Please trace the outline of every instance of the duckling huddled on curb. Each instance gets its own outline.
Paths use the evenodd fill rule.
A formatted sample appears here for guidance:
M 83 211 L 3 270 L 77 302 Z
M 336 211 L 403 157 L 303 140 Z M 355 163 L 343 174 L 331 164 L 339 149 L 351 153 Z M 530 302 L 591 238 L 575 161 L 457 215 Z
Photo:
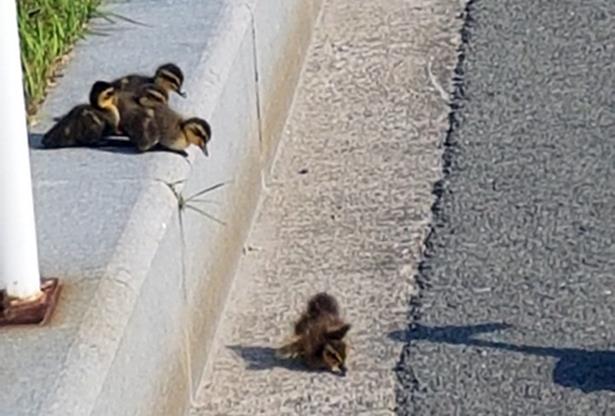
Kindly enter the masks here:
M 145 84 L 140 86 L 131 100 L 125 100 L 120 107 L 121 121 L 120 128 L 140 152 L 145 152 L 157 146 L 184 154 L 185 149 L 191 144 L 197 145 L 208 156 L 207 144 L 211 138 L 211 129 L 209 124 L 203 119 L 196 117 L 185 119 L 168 106 L 166 96 L 162 88 L 154 84 Z
M 150 128 L 153 122 L 154 114 L 154 109 L 163 105 L 168 105 L 168 97 L 164 90 L 154 84 L 144 84 L 131 91 L 120 91 L 118 94 L 118 108 L 120 116 L 120 122 L 118 126 L 118 133 L 137 138 L 144 134 L 144 131 Z
M 302 358 L 311 369 L 325 369 L 342 376 L 346 374 L 346 368 L 345 364 L 347 355 L 348 347 L 343 339 L 352 326 L 345 322 L 340 316 L 338 303 L 334 297 L 324 292 L 315 295 L 309 300 L 307 308 L 295 324 L 293 337 L 288 343 L 277 350 L 277 357 L 282 358 Z
M 183 71 L 175 64 L 171 63 L 167 63 L 158 67 L 153 77 L 139 74 L 131 74 L 123 76 L 112 81 L 111 84 L 117 91 L 123 93 L 118 96 L 120 104 L 126 100 L 130 100 L 134 94 L 138 93 L 142 87 L 148 84 L 153 84 L 159 87 L 165 96 L 167 102 L 171 92 L 175 92 L 182 97 L 186 97 L 186 93 L 181 90 L 184 79 Z M 58 117 L 53 119 L 57 121 L 61 118 Z
M 112 81 L 112 85 L 119 90 L 124 91 L 137 92 L 140 87 L 146 84 L 153 84 L 161 88 L 168 100 L 169 92 L 174 92 L 185 98 L 187 94 L 181 90 L 184 80 L 184 76 L 182 70 L 175 64 L 169 62 L 158 67 L 153 77 L 149 77 L 145 75 L 137 74 L 130 74 Z
M 105 136 L 112 134 L 117 128 L 119 121 L 119 113 L 117 105 L 117 91 L 110 83 L 103 81 L 96 81 L 91 88 L 89 96 L 89 104 L 82 104 L 75 107 L 59 119 L 55 125 L 43 136 L 42 143 L 45 147 L 50 148 L 77 146 L 98 146 Z
M 90 104 L 77 106 L 64 116 L 55 118 L 56 123 L 43 138 L 43 146 L 48 147 L 87 146 L 118 145 L 132 145 L 140 152 L 160 148 L 186 155 L 185 149 L 192 144 L 201 148 L 205 155 L 209 155 L 207 145 L 211 138 L 211 127 L 207 121 L 197 117 L 185 118 L 169 107 L 169 93 L 174 92 L 185 97 L 185 93 L 181 90 L 184 80 L 184 75 L 180 68 L 171 62 L 158 67 L 153 77 L 137 74 L 126 75 L 111 82 L 97 81 L 92 88 L 90 95 Z M 128 136 L 129 141 L 119 140 L 103 140 L 104 136 L 119 135 Z

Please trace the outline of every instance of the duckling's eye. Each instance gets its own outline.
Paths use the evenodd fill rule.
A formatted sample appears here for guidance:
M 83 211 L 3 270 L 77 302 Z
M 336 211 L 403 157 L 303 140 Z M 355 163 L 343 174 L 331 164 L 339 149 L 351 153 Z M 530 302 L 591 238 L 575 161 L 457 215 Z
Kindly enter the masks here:
M 204 132 L 202 128 L 198 127 L 194 127 L 192 128 L 193 134 L 194 134 L 198 136 L 203 138 L 207 138 L 207 134 Z

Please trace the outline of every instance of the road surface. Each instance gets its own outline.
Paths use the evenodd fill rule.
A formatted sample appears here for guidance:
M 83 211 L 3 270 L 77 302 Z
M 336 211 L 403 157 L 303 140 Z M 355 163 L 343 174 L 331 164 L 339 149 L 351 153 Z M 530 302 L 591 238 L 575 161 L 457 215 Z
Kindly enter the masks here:
M 464 76 L 456 89 L 458 106 L 447 141 L 444 179 L 437 187 L 439 199 L 434 209 L 433 232 L 428 240 L 417 283 L 423 288 L 408 318 L 416 325 L 409 331 L 400 331 L 393 336 L 406 344 L 398 370 L 398 415 L 615 415 L 615 297 L 615 156 L 615 1 L 522 0 L 480 1 L 469 3 L 462 45 L 464 54 L 457 71 Z
M 195 397 L 191 416 L 304 415 L 308 416 L 373 415 L 395 415 L 396 367 L 403 345 L 388 335 L 405 327 L 409 302 L 415 288 L 413 280 L 431 218 L 432 186 L 441 176 L 442 143 L 448 128 L 449 108 L 438 89 L 450 89 L 460 38 L 460 3 L 456 0 L 327 0 L 315 33 L 268 187 L 246 247 L 230 302 L 217 337 L 217 351 Z M 346 379 L 323 373 L 308 372 L 300 365 L 274 360 L 273 351 L 290 333 L 292 323 L 311 296 L 324 289 L 337 297 L 343 312 L 353 326 L 348 335 L 352 345 Z

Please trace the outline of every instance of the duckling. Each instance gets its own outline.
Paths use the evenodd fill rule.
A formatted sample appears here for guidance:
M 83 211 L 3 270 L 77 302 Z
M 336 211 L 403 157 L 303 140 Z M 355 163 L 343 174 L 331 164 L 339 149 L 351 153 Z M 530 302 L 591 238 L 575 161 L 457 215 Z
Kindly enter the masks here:
M 279 358 L 294 358 L 301 357 L 311 369 L 326 369 L 341 376 L 347 374 L 345 364 L 347 356 L 348 347 L 343 339 L 352 326 L 340 318 L 339 307 L 335 298 L 324 291 L 313 296 L 309 301 L 306 309 L 295 324 L 293 339 L 275 352 Z
M 130 128 L 136 120 L 146 116 L 153 117 L 154 113 L 154 109 L 168 104 L 168 97 L 164 90 L 155 84 L 143 84 L 136 88 L 135 91 L 119 91 L 118 96 L 118 109 L 120 116 L 120 122 L 118 126 L 118 130 L 122 130 L 125 125 Z
M 177 134 L 174 136 L 165 135 L 161 136 L 160 145 L 168 149 L 178 151 L 182 151 L 188 147 L 191 144 L 198 146 L 203 152 L 205 156 L 209 156 L 207 145 L 211 139 L 211 129 L 209 123 L 204 119 L 196 117 L 193 117 L 186 120 L 182 120 L 179 125 L 181 133 Z
M 196 117 L 184 119 L 177 113 L 168 107 L 165 103 L 159 87 L 150 85 L 145 88 L 146 93 L 137 99 L 141 108 L 128 111 L 122 122 L 122 128 L 125 133 L 140 152 L 145 152 L 157 146 L 185 155 L 185 149 L 191 144 L 197 145 L 203 151 L 205 155 L 209 156 L 207 145 L 211 138 L 211 128 L 207 121 Z
M 134 92 L 128 91 L 120 91 L 119 96 L 118 107 L 120 115 L 120 123 L 118 127 L 118 133 L 126 135 L 130 138 L 131 143 L 138 147 L 143 146 L 157 136 L 156 123 L 154 119 L 156 110 L 167 105 L 167 96 L 164 90 L 160 87 L 152 83 L 140 85 Z
M 184 75 L 180 68 L 176 65 L 172 63 L 168 63 L 158 67 L 153 77 L 149 77 L 141 74 L 131 74 L 117 79 L 112 82 L 113 85 L 120 90 L 136 92 L 139 87 L 145 84 L 154 84 L 162 88 L 168 99 L 168 94 L 173 91 L 185 98 L 187 94 L 181 90 L 184 80 Z
M 117 91 L 110 83 L 103 81 L 97 81 L 92 85 L 89 97 L 89 104 L 82 104 L 75 107 L 59 119 L 55 125 L 45 134 L 42 140 L 43 147 L 51 148 L 78 146 L 96 146 L 102 143 L 104 137 L 114 133 L 119 123 L 119 112 L 117 106 Z

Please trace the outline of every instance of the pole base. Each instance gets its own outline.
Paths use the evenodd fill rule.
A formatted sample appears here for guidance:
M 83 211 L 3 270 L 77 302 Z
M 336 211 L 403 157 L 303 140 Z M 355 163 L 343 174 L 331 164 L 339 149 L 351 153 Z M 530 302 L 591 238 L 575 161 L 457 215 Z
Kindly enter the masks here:
M 0 292 L 0 326 L 35 324 L 43 325 L 47 322 L 51 315 L 57 302 L 61 287 L 58 278 L 41 279 L 41 289 L 42 295 L 34 300 L 22 301 L 8 298 L 5 293 Z

